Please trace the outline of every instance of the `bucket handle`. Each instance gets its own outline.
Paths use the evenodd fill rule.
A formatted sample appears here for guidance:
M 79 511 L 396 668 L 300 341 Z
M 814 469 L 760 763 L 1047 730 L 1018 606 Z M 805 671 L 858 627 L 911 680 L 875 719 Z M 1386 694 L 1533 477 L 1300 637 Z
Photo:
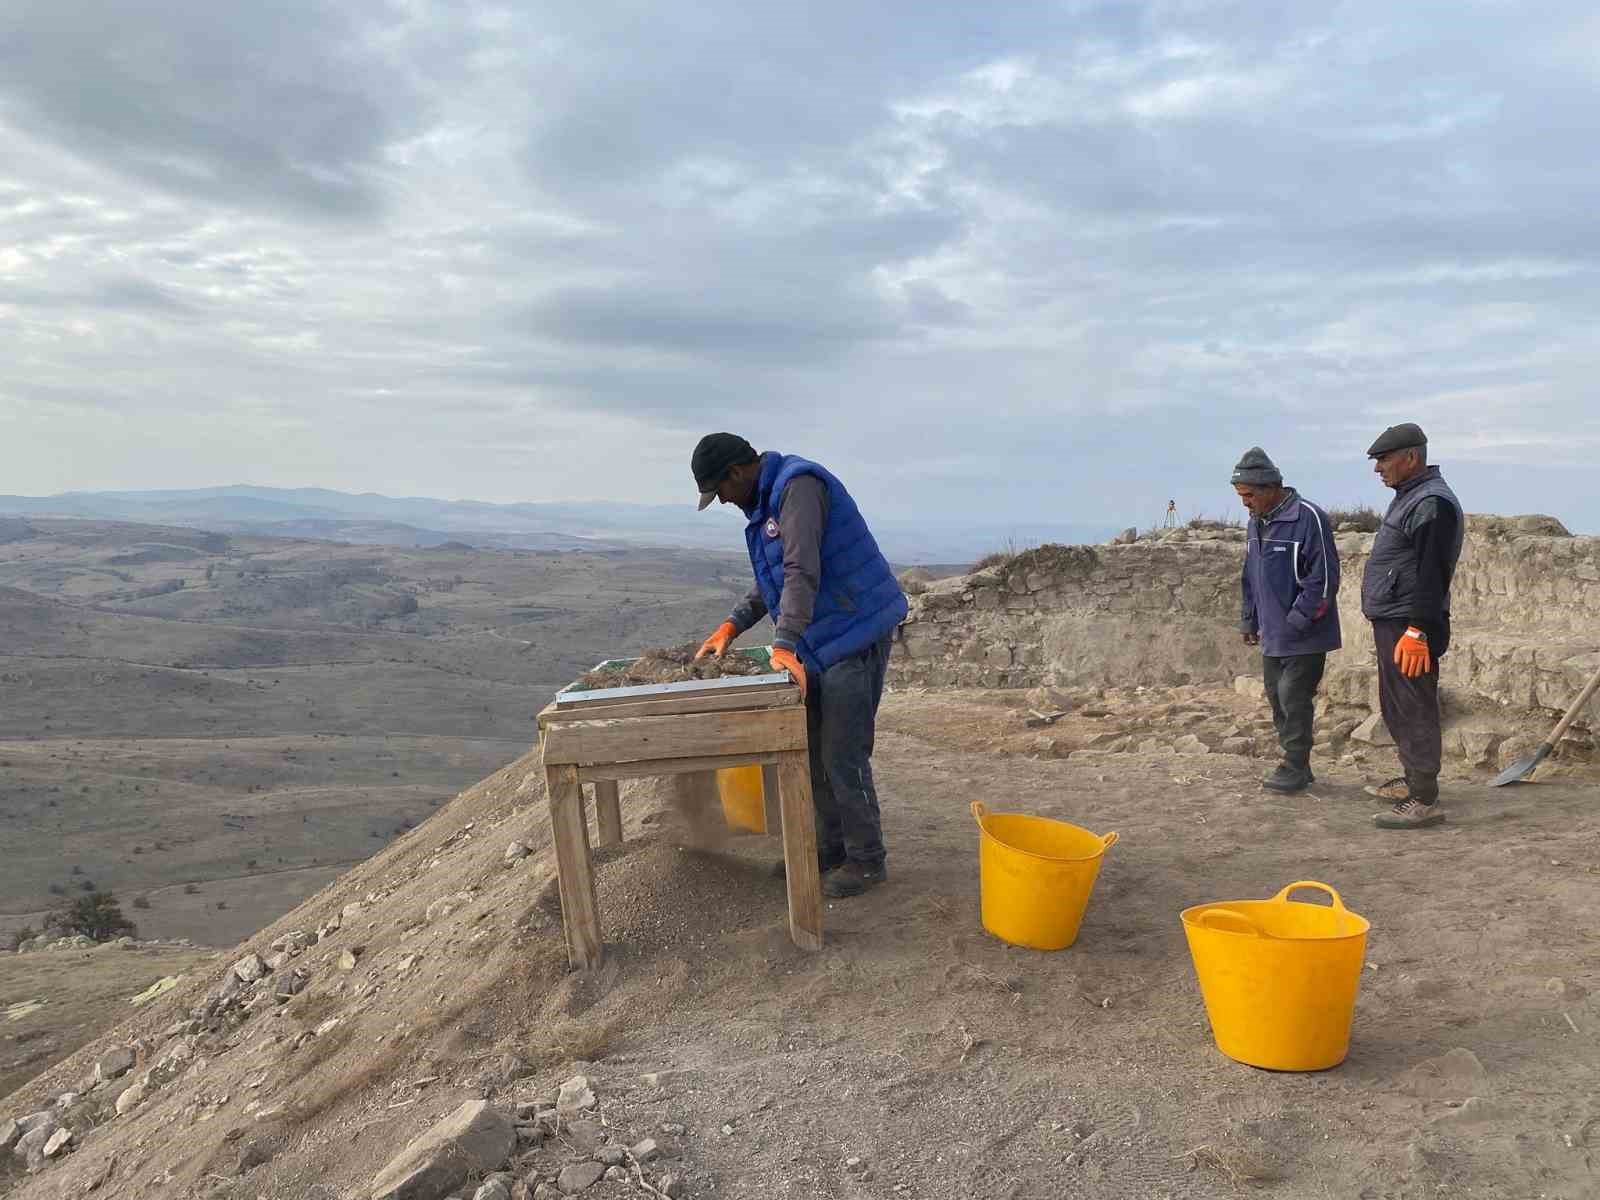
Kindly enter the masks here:
M 981 801 L 972 801 L 970 806 L 972 814 L 981 829 L 984 828 L 985 819 L 990 814 L 987 806 Z M 1119 833 L 1112 831 L 1098 837 L 1103 851 L 1115 845 L 1119 839 Z
M 1311 880 L 1300 880 L 1286 886 L 1272 897 L 1272 901 L 1278 903 L 1287 903 L 1291 892 L 1301 888 L 1309 888 L 1321 890 L 1330 896 L 1332 908 L 1340 912 L 1348 912 L 1338 891 L 1330 885 L 1322 882 Z
M 1268 936 L 1255 921 L 1243 914 L 1229 909 L 1215 908 L 1205 910 L 1196 916 L 1195 922 L 1203 928 L 1235 933 L 1246 932 L 1257 937 L 1264 937 Z M 1244 928 L 1234 929 L 1221 928 L 1212 922 L 1212 917 L 1227 922 L 1236 922 Z

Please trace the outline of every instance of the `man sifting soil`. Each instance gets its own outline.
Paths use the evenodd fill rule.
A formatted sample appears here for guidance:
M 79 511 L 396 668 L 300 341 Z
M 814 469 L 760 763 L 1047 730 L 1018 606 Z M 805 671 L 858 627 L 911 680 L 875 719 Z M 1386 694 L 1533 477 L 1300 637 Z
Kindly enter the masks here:
M 1283 484 L 1282 474 L 1262 448 L 1252 446 L 1235 467 L 1230 481 L 1250 515 L 1242 580 L 1241 633 L 1246 644 L 1261 646 L 1263 679 L 1281 749 L 1282 761 L 1263 781 L 1263 788 L 1282 793 L 1299 792 L 1315 780 L 1309 762 L 1313 743 L 1314 698 L 1325 669 L 1327 652 L 1341 648 L 1337 595 L 1340 577 L 1337 550 L 1329 533 L 1327 513 Z
M 1464 543 L 1465 523 L 1461 504 L 1436 467 L 1427 465 L 1427 438 L 1418 424 L 1408 423 L 1389 427 L 1369 448 L 1375 472 L 1396 494 L 1376 535 L 1362 583 L 1362 610 L 1373 626 L 1378 661 L 1380 709 L 1405 774 L 1364 790 L 1394 804 L 1374 817 L 1380 828 L 1409 829 L 1436 824 L 1445 818 L 1437 800 L 1442 740 L 1438 690 L 1439 662 L 1450 644 L 1450 587 Z
M 717 432 L 700 439 L 690 461 L 702 511 L 714 499 L 740 506 L 747 518 L 745 537 L 756 583 L 744 600 L 704 643 L 699 654 L 723 655 L 731 641 L 766 615 L 776 622 L 772 663 L 792 675 L 805 697 L 813 795 L 818 823 L 818 851 L 824 893 L 833 898 L 857 895 L 887 879 L 879 806 L 871 769 L 875 719 L 882 694 L 893 632 L 907 615 L 907 600 L 848 491 L 832 474 L 806 459 L 771 451 L 760 454 L 741 436 Z

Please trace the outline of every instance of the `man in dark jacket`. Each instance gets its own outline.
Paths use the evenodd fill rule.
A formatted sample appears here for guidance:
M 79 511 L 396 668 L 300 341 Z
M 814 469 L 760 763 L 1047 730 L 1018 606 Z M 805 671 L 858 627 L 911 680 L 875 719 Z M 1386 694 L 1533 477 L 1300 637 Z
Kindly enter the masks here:
M 730 642 L 766 615 L 775 621 L 772 663 L 790 674 L 805 696 L 813 794 L 818 822 L 818 850 L 824 893 L 835 898 L 859 894 L 887 879 L 879 806 L 871 769 L 876 714 L 882 695 L 893 633 L 907 614 L 907 600 L 848 491 L 831 473 L 806 459 L 771 451 L 758 455 L 745 438 L 719 432 L 700 439 L 691 461 L 702 510 L 715 499 L 740 506 L 747 519 L 745 534 L 756 586 L 702 645 L 700 654 L 724 654 Z
M 1250 516 L 1242 578 L 1241 632 L 1246 644 L 1261 646 L 1264 682 L 1283 756 L 1277 768 L 1263 781 L 1264 788 L 1281 793 L 1299 792 L 1315 780 L 1310 768 L 1315 694 L 1325 670 L 1327 652 L 1341 648 L 1338 608 L 1339 564 L 1325 512 L 1284 485 L 1281 473 L 1261 447 L 1251 447 L 1236 466 L 1230 479 Z
M 1409 829 L 1436 824 L 1445 818 L 1438 802 L 1438 778 L 1441 762 L 1441 728 L 1438 689 L 1440 660 L 1448 648 L 1450 636 L 1450 588 L 1464 542 L 1465 520 L 1461 504 L 1436 467 L 1427 465 L 1427 438 L 1418 424 L 1407 423 L 1390 427 L 1368 448 L 1375 472 L 1396 494 L 1376 535 L 1362 582 L 1362 610 L 1373 626 L 1378 661 L 1380 709 L 1405 774 L 1365 790 L 1392 803 L 1392 808 L 1374 817 L 1380 828 Z

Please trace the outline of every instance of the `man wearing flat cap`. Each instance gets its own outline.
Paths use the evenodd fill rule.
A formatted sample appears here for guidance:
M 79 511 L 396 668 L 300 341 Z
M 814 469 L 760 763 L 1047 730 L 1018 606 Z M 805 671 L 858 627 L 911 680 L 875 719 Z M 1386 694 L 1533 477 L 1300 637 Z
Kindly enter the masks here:
M 832 897 L 855 896 L 887 879 L 879 806 L 871 769 L 876 714 L 882 695 L 893 633 L 908 613 L 907 600 L 852 497 L 837 478 L 811 460 L 772 451 L 759 454 L 744 437 L 718 432 L 700 439 L 690 460 L 702 511 L 714 500 L 739 506 L 746 518 L 745 539 L 756 583 L 744 600 L 703 644 L 699 654 L 723 655 L 732 641 L 766 615 L 776 623 L 771 662 L 791 675 L 805 697 L 813 795 L 818 824 L 818 852 L 824 893 Z
M 1380 710 L 1385 724 L 1396 745 L 1403 775 L 1364 790 L 1393 804 L 1374 818 L 1380 829 L 1414 829 L 1443 821 L 1438 790 L 1442 740 L 1439 701 L 1439 661 L 1448 648 L 1450 636 L 1450 588 L 1464 542 L 1465 518 L 1461 504 L 1436 467 L 1428 465 L 1427 438 L 1418 424 L 1406 423 L 1387 428 L 1368 450 L 1375 472 L 1396 494 L 1375 537 L 1362 582 L 1362 610 L 1373 626 L 1378 661 Z
M 1282 753 L 1282 761 L 1263 781 L 1263 788 L 1280 793 L 1300 792 L 1315 780 L 1310 767 L 1315 695 L 1325 670 L 1326 655 L 1342 646 L 1337 601 L 1340 578 L 1337 550 L 1329 533 L 1327 513 L 1284 484 L 1281 472 L 1261 447 L 1251 447 L 1234 468 L 1230 480 L 1250 516 L 1242 578 L 1241 634 L 1247 644 L 1261 646 L 1264 683 Z

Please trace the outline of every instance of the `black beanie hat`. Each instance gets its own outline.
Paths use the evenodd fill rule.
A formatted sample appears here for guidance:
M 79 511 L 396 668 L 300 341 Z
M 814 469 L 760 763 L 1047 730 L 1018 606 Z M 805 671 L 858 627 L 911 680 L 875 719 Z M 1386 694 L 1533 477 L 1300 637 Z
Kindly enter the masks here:
M 1251 447 L 1244 454 L 1233 470 L 1230 483 L 1259 486 L 1282 485 L 1283 475 L 1261 447 Z

